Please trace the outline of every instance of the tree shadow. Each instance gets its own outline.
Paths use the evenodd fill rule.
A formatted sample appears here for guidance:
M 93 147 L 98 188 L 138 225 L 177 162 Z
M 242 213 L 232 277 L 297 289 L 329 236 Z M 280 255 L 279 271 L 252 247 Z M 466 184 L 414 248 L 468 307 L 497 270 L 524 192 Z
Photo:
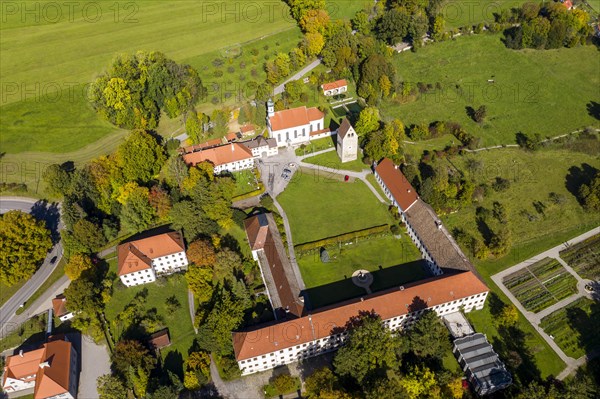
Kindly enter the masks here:
M 505 361 L 508 368 L 512 370 L 514 375 L 520 380 L 522 384 L 541 380 L 541 374 L 535 362 L 534 356 L 527 343 L 527 334 L 516 327 L 501 327 L 498 329 L 499 337 L 495 338 L 492 345 L 501 358 Z
M 570 193 L 577 198 L 580 204 L 582 203 L 579 197 L 579 189 L 582 184 L 588 185 L 590 182 L 600 171 L 594 167 L 586 163 L 582 163 L 580 167 L 574 166 L 570 167 L 565 179 L 565 186 Z
M 413 301 L 409 304 L 407 308 L 409 313 L 411 313 L 426 309 L 428 308 L 427 302 L 418 296 L 414 296 Z
M 590 101 L 586 106 L 589 115 L 593 117 L 598 120 L 600 120 L 600 103 L 594 101 Z
M 183 365 L 184 363 L 182 355 L 178 350 L 170 351 L 165 358 L 161 370 L 161 374 L 165 374 L 169 371 L 173 373 L 183 381 L 184 375 Z
M 568 324 L 571 328 L 579 334 L 579 346 L 584 350 L 586 354 L 591 354 L 600 351 L 600 336 L 597 334 L 600 329 L 600 303 L 594 301 L 590 306 L 591 313 L 589 314 L 582 309 L 574 306 L 566 308 L 566 312 Z
M 225 235 L 221 237 L 221 245 L 222 247 L 226 247 L 235 252 L 239 254 L 242 253 L 241 248 L 238 241 L 232 235 L 228 234 Z
M 475 110 L 474 108 L 470 106 L 466 106 L 465 109 L 466 114 L 471 120 L 475 120 Z
M 490 314 L 495 317 L 499 316 L 506 305 L 500 298 L 498 295 L 491 291 L 487 298 L 487 300 L 490 310 Z
M 181 394 L 179 398 L 182 399 L 219 399 L 223 398 L 214 384 L 212 382 L 203 386 L 200 390 L 193 392 L 188 391 Z
M 44 200 L 42 200 L 35 203 L 32 207 L 30 212 L 36 219 L 45 221 L 47 227 L 51 234 L 52 243 L 56 244 L 60 240 L 60 236 L 58 228 L 60 221 L 60 211 L 57 203 L 49 203 Z

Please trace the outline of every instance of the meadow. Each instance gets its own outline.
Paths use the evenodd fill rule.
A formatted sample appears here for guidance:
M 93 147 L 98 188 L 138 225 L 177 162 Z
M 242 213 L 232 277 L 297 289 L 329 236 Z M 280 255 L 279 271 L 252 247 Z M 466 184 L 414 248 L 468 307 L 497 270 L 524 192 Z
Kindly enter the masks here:
M 336 150 L 324 153 L 306 158 L 302 161 L 304 162 L 312 164 L 335 169 L 339 171 L 347 170 L 360 172 L 365 169 L 369 169 L 369 166 L 364 164 L 361 160 L 363 154 L 360 154 L 356 160 L 342 163 Z
M 359 180 L 352 182 L 345 182 L 314 173 L 296 173 L 283 193 L 279 195 L 277 199 L 286 212 L 290 222 L 294 243 L 298 244 L 317 240 L 392 222 L 391 217 L 385 205 L 379 202 L 365 184 Z
M 597 88 L 600 83 L 600 67 L 598 63 L 585 61 L 597 58 L 597 49 L 594 45 L 543 51 L 529 49 L 516 51 L 506 48 L 501 41 L 502 34 L 479 34 L 430 45 L 414 53 L 407 52 L 393 56 L 398 80 L 412 83 L 414 89 L 419 81 L 433 86 L 430 90 L 415 97 L 413 101 L 402 103 L 399 99 L 384 102 L 380 107 L 385 119 L 400 118 L 406 125 L 444 121 L 454 121 L 460 123 L 467 131 L 482 139 L 481 146 L 515 143 L 515 133 L 539 134 L 543 137 L 560 135 L 585 126 L 600 126 L 599 122 L 587 111 L 588 103 L 600 101 Z M 476 107 L 486 104 L 487 116 L 480 125 L 467 116 L 466 107 Z
M 490 276 L 507 267 L 518 263 L 593 228 L 600 223 L 600 215 L 584 211 L 568 187 L 573 186 L 573 178 L 570 171 L 584 164 L 600 167 L 600 160 L 595 156 L 567 150 L 558 147 L 531 152 L 510 148 L 478 152 L 450 159 L 452 165 L 476 184 L 489 184 L 498 176 L 510 180 L 510 186 L 506 191 L 498 192 L 491 189 L 481 202 L 461 208 L 455 213 L 441 217 L 451 232 L 455 228 L 461 228 L 476 235 L 480 234 L 476 222 L 476 208 L 480 206 L 490 209 L 495 200 L 506 206 L 508 225 L 513 237 L 513 244 L 508 254 L 502 257 L 483 261 L 475 260 L 478 270 L 485 276 Z M 561 201 L 557 204 L 550 200 L 550 193 L 557 193 Z M 475 168 L 467 166 L 474 162 L 479 166 Z
M 441 13 L 446 22 L 446 29 L 449 30 L 462 27 L 470 27 L 480 23 L 489 24 L 495 22 L 495 18 L 494 14 L 506 9 L 517 7 L 526 2 L 526 0 L 480 0 L 476 1 L 454 0 L 446 0 L 441 8 Z

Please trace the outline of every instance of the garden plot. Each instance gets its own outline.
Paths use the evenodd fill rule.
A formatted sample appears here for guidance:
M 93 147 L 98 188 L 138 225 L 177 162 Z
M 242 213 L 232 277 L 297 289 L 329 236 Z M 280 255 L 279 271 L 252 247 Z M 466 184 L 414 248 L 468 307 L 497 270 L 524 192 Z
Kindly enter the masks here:
M 504 284 L 526 309 L 536 313 L 577 292 L 577 281 L 556 259 L 546 258 L 507 276 L 503 280 Z
M 572 246 L 567 249 L 560 252 L 560 257 L 574 269 L 580 277 L 587 279 L 596 280 L 600 278 L 600 233 Z

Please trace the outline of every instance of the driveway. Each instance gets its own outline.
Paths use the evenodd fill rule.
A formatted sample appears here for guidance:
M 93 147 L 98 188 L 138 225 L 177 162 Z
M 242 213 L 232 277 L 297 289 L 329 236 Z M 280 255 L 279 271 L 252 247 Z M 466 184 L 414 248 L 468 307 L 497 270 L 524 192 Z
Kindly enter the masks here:
M 304 76 L 310 72 L 319 65 L 321 64 L 321 60 L 317 59 L 308 65 L 288 79 L 280 85 L 274 88 L 273 94 L 276 95 L 283 93 L 285 88 L 285 84 L 292 81 L 301 79 Z
M 79 391 L 78 398 L 85 399 L 95 399 L 99 398 L 96 386 L 96 382 L 97 378 L 105 374 L 110 374 L 110 358 L 107 348 L 103 345 L 98 345 L 88 336 L 82 336 L 81 345 L 82 349 L 81 354 L 81 371 L 79 381 Z
M 590 280 L 584 280 L 567 264 L 559 257 L 560 251 L 568 247 L 584 240 L 592 236 L 600 233 L 600 228 L 597 227 L 575 238 L 548 250 L 496 274 L 491 277 L 496 284 L 527 319 L 549 345 L 567 365 L 566 369 L 561 372 L 557 378 L 560 379 L 566 378 L 569 374 L 587 361 L 592 355 L 596 357 L 599 353 L 589 354 L 578 359 L 574 359 L 566 355 L 558 345 L 554 341 L 540 326 L 541 319 L 555 311 L 564 307 L 581 297 L 585 296 L 591 299 L 591 296 L 584 290 L 584 286 Z M 554 258 L 571 274 L 576 278 L 577 282 L 578 293 L 570 296 L 559 302 L 537 313 L 527 311 L 518 300 L 503 283 L 503 278 L 523 268 L 531 265 L 547 257 Z
M 33 276 L 0 308 L 0 337 L 7 328 L 13 328 L 15 321 L 15 312 L 44 282 L 54 270 L 60 261 L 63 253 L 59 232 L 62 227 L 60 220 L 60 205 L 56 203 L 48 203 L 37 199 L 16 197 L 0 197 L 0 213 L 4 213 L 10 210 L 18 210 L 30 213 L 40 220 L 45 220 L 48 227 L 51 231 L 55 245 L 48 254 L 42 264 Z

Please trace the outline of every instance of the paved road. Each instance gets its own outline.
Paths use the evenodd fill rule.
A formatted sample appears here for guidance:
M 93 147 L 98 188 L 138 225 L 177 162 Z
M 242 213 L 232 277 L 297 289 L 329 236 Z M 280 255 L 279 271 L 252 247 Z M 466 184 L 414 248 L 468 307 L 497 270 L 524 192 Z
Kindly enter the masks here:
M 575 238 L 548 250 L 516 265 L 492 276 L 491 278 L 527 319 L 543 338 L 567 365 L 566 369 L 561 372 L 557 378 L 561 379 L 565 378 L 573 371 L 586 362 L 589 357 L 599 355 L 600 352 L 595 353 L 584 356 L 578 359 L 574 359 L 566 355 L 558 345 L 554 341 L 540 326 L 541 319 L 551 313 L 562 308 L 577 299 L 583 296 L 590 297 L 590 295 L 584 291 L 584 286 L 590 280 L 584 280 L 569 266 L 559 257 L 559 253 L 567 247 L 575 244 L 592 236 L 600 233 L 600 226 L 593 229 Z M 536 314 L 525 309 L 512 293 L 506 288 L 502 282 L 503 278 L 508 275 L 533 264 L 547 257 L 557 259 L 565 268 L 565 269 L 577 279 L 577 283 L 578 293 L 571 296 L 551 306 Z
M 54 270 L 60 261 L 63 253 L 62 245 L 59 240 L 51 250 L 38 270 L 0 309 L 0 337 L 4 334 L 5 330 L 13 328 L 17 320 L 15 312 L 46 280 Z M 56 236 L 61 227 L 59 219 L 59 207 L 55 204 L 48 204 L 42 201 L 30 198 L 10 197 L 2 197 L 0 200 L 0 214 L 12 210 L 19 210 L 32 213 L 39 218 L 45 218 Z
M 285 84 L 292 81 L 301 79 L 304 76 L 310 72 L 319 65 L 321 64 L 321 60 L 317 59 L 308 65 L 288 79 L 280 85 L 274 88 L 273 94 L 276 95 L 280 94 L 284 92 Z

